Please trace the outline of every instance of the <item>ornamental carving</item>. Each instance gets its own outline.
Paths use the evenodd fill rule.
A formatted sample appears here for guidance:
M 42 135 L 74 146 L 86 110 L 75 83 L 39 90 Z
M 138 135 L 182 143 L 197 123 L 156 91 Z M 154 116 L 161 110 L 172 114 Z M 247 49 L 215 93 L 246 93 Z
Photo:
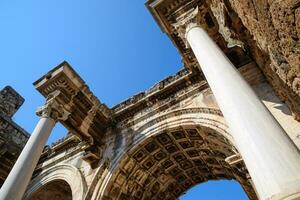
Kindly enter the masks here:
M 180 16 L 176 19 L 176 23 L 173 24 L 174 28 L 177 30 L 178 34 L 178 35 L 185 43 L 188 48 L 188 43 L 186 37 L 186 33 L 189 29 L 202 24 L 198 24 L 197 17 L 199 13 L 199 10 L 197 6 L 196 8 L 192 8 L 192 9 L 186 12 Z
M 69 131 L 68 136 L 45 148 L 34 174 L 32 183 L 28 191 L 38 195 L 53 192 L 49 198 L 98 200 L 127 199 L 176 199 L 194 185 L 210 180 L 233 179 L 239 182 L 250 199 L 256 199 L 252 181 L 242 158 L 235 146 L 222 114 L 213 98 L 213 94 L 208 94 L 209 87 L 199 67 L 192 50 L 188 48 L 185 36 L 187 29 L 200 24 L 232 62 L 250 84 L 257 88 L 256 92 L 281 122 L 284 128 L 291 127 L 287 132 L 296 145 L 300 145 L 299 133 L 300 125 L 291 118 L 289 109 L 273 93 L 272 88 L 288 103 L 296 118 L 299 114 L 299 70 L 296 66 L 299 60 L 298 52 L 299 24 L 299 4 L 295 0 L 287 1 L 275 1 L 271 3 L 233 0 L 212 0 L 208 1 L 198 0 L 148 0 L 147 5 L 161 28 L 167 34 L 181 54 L 184 68 L 176 74 L 161 81 L 145 91 L 131 97 L 112 108 L 108 107 L 95 97 L 86 84 L 67 62 L 63 62 L 34 83 L 37 90 L 47 99 L 46 104 L 37 111 L 38 116 L 50 117 L 62 123 Z M 21 144 L 16 138 L 25 138 L 21 128 L 8 119 L 22 101 L 13 99 L 14 94 L 8 95 L 7 102 L 14 102 L 0 108 L 0 115 L 4 120 L 0 121 L 0 133 L 8 137 L 4 139 L 0 136 L 0 169 L 9 169 L 14 161 L 9 159 L 17 156 L 11 145 L 5 145 L 5 139 Z M 65 165 L 70 165 L 75 169 L 67 170 Z M 0 102 L 7 101 L 0 96 Z M 65 179 L 66 183 L 55 179 Z M 1 175 L 0 182 L 5 178 Z M 68 193 L 67 198 L 62 193 Z M 3 113 L 9 114 L 3 117 Z M 70 185 L 72 190 L 67 189 Z
M 110 200 L 119 199 L 159 199 L 170 200 L 176 199 L 183 193 L 191 187 L 202 182 L 219 179 L 238 179 L 251 199 L 256 199 L 250 183 L 247 176 L 247 170 L 245 169 L 243 161 L 234 165 L 230 165 L 225 161 L 227 157 L 235 155 L 236 149 L 228 140 L 211 129 L 207 128 L 189 128 L 178 128 L 174 130 L 167 130 L 155 136 L 150 137 L 129 151 L 123 158 L 114 174 L 106 192 L 106 198 Z
M 49 94 L 46 100 L 46 104 L 41 107 L 37 109 L 36 114 L 41 117 L 44 118 L 50 118 L 56 121 L 61 120 L 59 121 L 63 121 L 67 120 L 70 113 L 64 109 L 63 105 L 62 105 L 58 103 L 56 98 L 61 94 L 61 92 L 57 90 Z

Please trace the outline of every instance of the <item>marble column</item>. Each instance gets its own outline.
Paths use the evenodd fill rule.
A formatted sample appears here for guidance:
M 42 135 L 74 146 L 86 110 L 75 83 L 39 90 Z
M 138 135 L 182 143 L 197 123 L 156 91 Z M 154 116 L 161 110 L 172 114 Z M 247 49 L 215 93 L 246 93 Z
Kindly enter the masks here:
M 214 94 L 220 108 L 228 125 L 237 147 L 246 165 L 254 184 L 261 199 L 300 199 L 300 156 L 299 151 L 280 125 L 256 95 L 252 89 L 218 46 L 214 42 L 203 28 L 191 22 L 186 28 L 185 38 L 193 51 L 210 86 Z
M 40 119 L 29 139 L 12 169 L 4 183 L 0 191 L 0 200 L 21 200 L 29 182 L 31 178 L 33 172 L 37 164 L 44 147 L 50 134 L 52 130 L 55 125 L 56 121 L 61 116 L 61 110 L 57 104 L 54 99 L 49 99 L 46 104 L 37 111 L 37 113 L 40 117 Z

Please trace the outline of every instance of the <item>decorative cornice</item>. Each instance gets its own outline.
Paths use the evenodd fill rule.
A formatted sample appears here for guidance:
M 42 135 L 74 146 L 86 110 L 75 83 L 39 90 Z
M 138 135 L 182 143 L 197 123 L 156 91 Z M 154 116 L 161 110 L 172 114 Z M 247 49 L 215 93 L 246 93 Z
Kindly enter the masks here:
M 209 114 L 218 116 L 223 117 L 223 115 L 220 110 L 212 108 L 200 107 L 196 107 L 194 108 L 187 108 L 179 110 L 176 110 L 160 116 L 154 119 L 150 120 L 145 124 L 140 127 L 140 129 L 145 129 L 150 127 L 161 122 L 166 119 L 186 114 L 201 113 Z M 126 124 L 126 128 L 130 128 L 137 123 L 135 121 L 129 122 L 131 123 Z M 226 126 L 225 123 L 224 125 Z
M 243 43 L 239 40 L 238 36 L 232 29 L 233 26 L 238 26 L 239 23 L 229 14 L 229 10 L 223 10 L 226 6 L 221 6 L 221 2 L 217 0 L 203 1 L 205 0 L 148 0 L 147 6 L 156 21 L 161 28 L 163 32 L 167 34 L 170 39 L 181 54 L 184 65 L 192 71 L 194 72 L 198 70 L 199 64 L 191 48 L 189 48 L 188 43 L 185 37 L 187 30 L 195 26 L 201 26 L 217 44 L 234 64 L 237 68 L 243 65 L 244 61 L 249 59 L 249 56 L 241 49 L 238 47 L 243 47 Z M 228 20 L 233 20 L 234 24 L 227 24 Z M 235 58 L 239 55 L 239 59 Z M 213 5 L 211 4 L 217 4 L 218 6 Z
M 194 74 L 188 69 L 184 68 L 177 73 L 173 76 L 169 76 L 169 77 L 159 82 L 154 85 L 149 89 L 145 91 L 133 96 L 125 101 L 113 107 L 112 110 L 115 116 L 119 119 L 121 115 L 126 115 L 127 112 L 131 116 L 136 113 L 142 110 L 146 107 L 148 107 L 154 104 L 161 99 L 163 99 L 159 97 L 162 95 L 169 94 L 168 96 L 179 90 L 178 86 L 182 86 L 184 87 L 189 83 L 193 84 L 193 83 L 201 81 L 202 77 L 198 74 Z M 175 87 L 177 87 L 176 91 L 172 92 Z M 168 97 L 164 97 L 164 99 Z M 122 119 L 125 117 L 121 117 Z
M 44 117 L 50 117 L 57 121 L 59 121 L 73 134 L 77 135 L 82 140 L 95 144 L 101 144 L 107 129 L 111 125 L 112 115 L 111 110 L 104 104 L 99 101 L 90 90 L 84 81 L 67 62 L 63 62 L 38 80 L 34 84 L 36 88 L 47 100 L 46 104 L 37 111 L 37 114 Z
M 185 28 L 181 31 L 174 27 L 174 24 L 177 23 L 180 16 L 185 15 L 185 13 L 189 13 L 198 7 L 202 12 L 202 8 L 206 2 L 202 0 L 171 0 L 150 0 L 146 3 L 149 10 L 158 24 L 161 28 L 163 32 L 164 32 L 168 35 L 175 46 L 183 57 L 183 62 L 186 67 L 193 71 L 198 71 L 198 64 L 190 48 L 187 48 L 186 41 L 181 38 L 184 38 Z

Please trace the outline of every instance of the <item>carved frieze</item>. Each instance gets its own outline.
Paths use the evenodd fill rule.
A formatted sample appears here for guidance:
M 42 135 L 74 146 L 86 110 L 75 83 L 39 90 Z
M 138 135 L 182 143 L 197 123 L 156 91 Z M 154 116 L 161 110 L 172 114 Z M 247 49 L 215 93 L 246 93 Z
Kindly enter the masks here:
M 103 145 L 103 140 L 105 136 L 107 128 L 111 126 L 112 120 L 111 110 L 106 105 L 101 103 L 93 94 L 89 89 L 89 88 L 81 78 L 71 67 L 67 62 L 63 62 L 44 76 L 34 83 L 35 86 L 38 91 L 47 98 L 45 105 L 38 109 L 37 114 L 43 117 L 50 117 L 60 122 L 73 134 L 77 136 L 86 143 L 84 150 L 86 154 L 84 159 L 91 163 L 97 162 L 101 157 L 101 145 Z
M 91 144 L 91 145 L 96 144 L 101 145 L 101 141 L 105 134 L 107 127 L 109 127 L 111 122 L 111 112 L 109 108 L 98 100 L 92 93 L 89 88 L 76 72 L 73 70 L 67 62 L 63 62 L 44 76 L 34 83 L 37 90 L 43 95 L 48 98 L 46 105 L 40 110 L 37 112 L 41 114 L 46 114 L 51 112 L 58 116 L 53 116 L 60 122 L 72 133 Z

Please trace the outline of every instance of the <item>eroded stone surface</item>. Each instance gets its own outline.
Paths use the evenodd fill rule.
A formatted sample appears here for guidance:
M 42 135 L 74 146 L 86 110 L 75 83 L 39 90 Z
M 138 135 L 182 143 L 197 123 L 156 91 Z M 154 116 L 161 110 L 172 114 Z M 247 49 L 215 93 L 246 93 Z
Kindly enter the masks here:
M 257 198 L 251 183 L 251 178 L 237 150 L 233 139 L 212 92 L 206 82 L 188 71 L 178 73 L 175 77 L 171 77 L 152 87 L 149 91 L 136 96 L 115 107 L 113 113 L 115 126 L 109 128 L 102 139 L 103 144 L 98 145 L 101 159 L 94 159 L 92 163 L 88 158 L 92 156 L 89 149 L 94 146 L 84 139 L 74 136 L 71 129 L 67 136 L 44 150 L 27 191 L 24 199 L 36 198 L 45 196 L 61 198 L 70 198 L 62 196 L 60 190 L 55 191 L 47 189 L 49 185 L 55 188 L 60 181 L 64 180 L 71 189 L 73 199 L 159 199 L 176 199 L 189 188 L 195 185 L 209 180 L 228 179 L 233 179 L 239 182 L 251 200 Z M 299 123 L 293 119 L 292 115 L 288 108 L 276 95 L 254 62 L 250 62 L 239 69 L 242 75 L 253 87 L 258 95 L 289 135 L 299 148 Z
M 242 161 L 231 166 L 225 161 L 226 158 L 236 154 L 237 150 L 233 147 L 227 139 L 219 135 L 210 129 L 194 128 L 181 129 L 169 130 L 159 134 L 144 141 L 137 147 L 130 151 L 122 161 L 111 182 L 111 188 L 106 195 L 108 199 L 176 199 L 187 190 L 193 186 L 209 180 L 228 179 L 238 179 L 243 186 L 251 199 L 256 199 L 247 178 L 247 171 Z
M 66 182 L 62 181 L 54 181 L 50 183 L 45 185 L 33 195 L 28 199 L 31 200 L 44 200 L 48 199 L 55 200 L 72 200 L 72 192 L 69 186 Z
M 299 119 L 300 114 L 299 110 L 300 82 L 300 59 L 299 26 L 300 22 L 299 13 L 299 1 L 297 0 L 254 1 L 248 0 L 244 1 L 230 0 L 231 5 L 240 18 L 244 25 L 253 37 L 254 43 L 253 45 L 257 45 L 262 52 L 261 55 L 254 55 L 255 59 L 261 60 L 257 62 L 268 78 L 268 80 L 273 84 L 276 91 L 280 96 L 283 99 L 288 102 L 289 106 L 295 114 L 296 119 Z M 266 57 L 262 58 L 264 53 Z
M 0 91 L 0 187 L 1 187 L 12 167 L 26 143 L 29 137 L 29 134 L 12 120 L 12 118 L 15 113 L 20 107 L 23 104 L 24 100 L 14 89 L 7 85 L 3 90 Z
M 185 13 L 189 13 L 193 9 L 198 9 L 198 16 L 196 16 L 194 22 L 201 25 L 205 29 L 229 58 L 237 68 L 240 62 L 245 62 L 246 58 L 255 61 L 282 100 L 286 102 L 294 115 L 295 119 L 299 120 L 300 112 L 300 92 L 299 81 L 300 67 L 299 18 L 299 0 L 268 0 L 258 1 L 248 0 L 244 1 L 234 0 L 219 0 L 221 1 L 210 0 L 202 1 L 198 0 L 188 1 L 184 0 L 170 1 L 165 0 L 156 5 L 156 0 L 149 0 L 147 3 L 149 9 L 152 13 L 164 32 L 169 36 L 183 57 L 185 67 L 192 69 L 198 68 L 198 64 L 190 48 L 187 46 L 181 30 L 176 29 L 174 26 Z M 227 48 L 233 46 L 239 46 L 243 48 Z M 236 62 L 239 58 L 242 61 Z
M 20 107 L 23 103 L 24 101 L 23 97 L 18 94 L 12 87 L 8 86 L 7 86 L 2 90 L 0 92 L 0 112 L 4 115 L 8 117 L 12 117 L 15 113 Z
M 64 199 L 70 198 L 70 187 L 73 199 L 105 199 L 176 199 L 190 187 L 208 180 L 223 179 L 235 179 L 242 185 L 250 199 L 257 198 L 251 183 L 251 179 L 236 148 L 227 125 L 211 91 L 201 72 L 191 50 L 174 25 L 179 17 L 197 7 L 199 12 L 194 21 L 202 25 L 245 78 L 253 87 L 256 93 L 285 130 L 296 145 L 300 148 L 300 126 L 293 116 L 298 120 L 300 115 L 299 56 L 300 18 L 300 2 L 295 0 L 256 1 L 252 0 L 239 1 L 235 0 L 209 0 L 205 1 L 195 0 L 163 0 L 153 11 L 150 5 L 155 1 L 151 0 L 147 4 L 161 27 L 169 36 L 181 53 L 186 68 L 156 84 L 148 90 L 134 96 L 110 109 L 100 102 L 91 92 L 86 84 L 66 62 L 51 71 L 34 84 L 45 97 L 55 90 L 62 91 L 59 100 L 71 114 L 67 120 L 62 122 L 71 133 L 50 147 L 45 148 L 25 197 L 42 197 Z M 1 132 L 18 134 L 14 127 L 5 121 L 0 121 Z M 5 112 L 15 113 L 11 105 Z M 22 143 L 14 135 L 12 140 Z M 60 181 L 67 180 L 67 185 Z M 62 188 L 56 189 L 62 183 Z

